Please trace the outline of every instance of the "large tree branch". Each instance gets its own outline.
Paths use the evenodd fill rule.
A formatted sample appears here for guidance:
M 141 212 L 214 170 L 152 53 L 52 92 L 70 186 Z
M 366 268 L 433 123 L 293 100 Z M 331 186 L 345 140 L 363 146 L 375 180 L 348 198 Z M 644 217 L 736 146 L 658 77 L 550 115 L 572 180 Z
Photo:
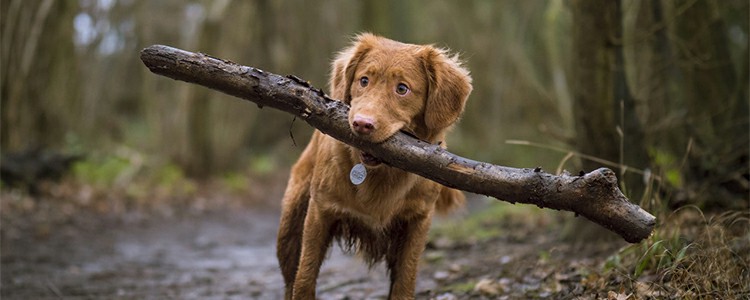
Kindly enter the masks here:
M 655 225 L 655 217 L 629 201 L 619 190 L 615 173 L 609 169 L 602 168 L 581 176 L 553 175 L 537 169 L 521 169 L 506 167 L 470 160 L 451 153 L 438 146 L 423 142 L 400 132 L 381 143 L 370 143 L 355 136 L 349 128 L 347 118 L 349 107 L 344 103 L 331 99 L 320 90 L 293 76 L 284 77 L 203 54 L 189 52 L 165 46 L 155 45 L 142 50 L 141 59 L 152 72 L 175 79 L 198 84 L 256 103 L 260 106 L 269 106 L 295 115 L 326 134 L 376 156 L 390 165 L 422 176 L 448 186 L 466 191 L 490 196 L 513 203 L 533 204 L 543 208 L 572 211 L 622 236 L 626 241 L 634 243 L 647 238 Z

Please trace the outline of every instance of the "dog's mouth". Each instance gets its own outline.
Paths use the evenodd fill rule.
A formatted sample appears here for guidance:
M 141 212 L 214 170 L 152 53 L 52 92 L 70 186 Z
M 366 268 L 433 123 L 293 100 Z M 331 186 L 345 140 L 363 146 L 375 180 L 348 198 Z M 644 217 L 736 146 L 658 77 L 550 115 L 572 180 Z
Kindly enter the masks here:
M 366 166 L 371 167 L 375 167 L 380 165 L 384 162 L 382 160 L 366 152 L 359 150 L 359 154 L 361 162 Z M 404 133 L 416 139 L 420 139 L 413 131 L 405 128 L 401 128 L 400 132 Z
M 373 167 L 378 166 L 382 163 L 382 161 L 376 157 L 370 154 L 363 151 L 360 151 L 360 159 L 363 164 L 367 166 Z

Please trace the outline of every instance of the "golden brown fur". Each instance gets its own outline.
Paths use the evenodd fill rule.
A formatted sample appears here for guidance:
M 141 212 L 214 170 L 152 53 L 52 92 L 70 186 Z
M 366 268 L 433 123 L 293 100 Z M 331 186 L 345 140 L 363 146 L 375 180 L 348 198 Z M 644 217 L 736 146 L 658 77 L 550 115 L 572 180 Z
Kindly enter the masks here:
M 417 266 L 425 245 L 431 219 L 435 211 L 446 211 L 463 202 L 463 195 L 459 192 L 418 176 L 384 164 L 367 154 L 316 131 L 292 171 L 283 201 L 277 248 L 277 254 L 286 286 L 286 299 L 314 299 L 316 282 L 320 266 L 332 241 L 336 238 L 345 249 L 358 251 L 370 265 L 385 259 L 391 278 L 390 299 L 410 299 L 414 297 Z M 358 35 L 352 46 L 340 52 L 333 63 L 330 85 L 331 96 L 351 105 L 349 123 L 354 133 L 375 142 L 383 141 L 400 130 L 407 131 L 428 142 L 444 144 L 446 132 L 459 118 L 471 89 L 471 77 L 454 56 L 449 56 L 446 51 L 432 46 L 404 44 L 369 34 Z M 367 165 L 367 178 L 360 186 L 349 182 L 350 169 L 359 162 Z

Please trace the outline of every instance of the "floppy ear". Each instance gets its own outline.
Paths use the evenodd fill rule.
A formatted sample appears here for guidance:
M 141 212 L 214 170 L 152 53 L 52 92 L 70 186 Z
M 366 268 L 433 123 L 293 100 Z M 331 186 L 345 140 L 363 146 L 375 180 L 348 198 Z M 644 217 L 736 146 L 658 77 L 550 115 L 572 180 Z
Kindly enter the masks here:
M 374 35 L 367 33 L 356 36 L 351 46 L 338 53 L 332 65 L 329 85 L 331 96 L 348 104 L 351 102 L 351 87 L 357 67 L 364 57 L 367 52 L 372 48 L 377 39 Z
M 425 124 L 428 128 L 439 130 L 444 129 L 452 125 L 456 122 L 463 111 L 465 104 L 472 89 L 472 79 L 469 74 L 469 71 L 462 67 L 457 55 L 449 56 L 446 50 L 435 48 L 431 46 L 427 46 L 423 52 L 423 60 L 429 88 L 424 117 Z

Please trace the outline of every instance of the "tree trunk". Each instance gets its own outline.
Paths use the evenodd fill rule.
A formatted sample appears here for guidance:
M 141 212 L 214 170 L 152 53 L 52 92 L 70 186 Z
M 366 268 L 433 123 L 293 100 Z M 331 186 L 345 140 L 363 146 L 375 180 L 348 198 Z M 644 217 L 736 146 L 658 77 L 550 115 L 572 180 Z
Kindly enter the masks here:
M 643 144 L 643 132 L 635 113 L 635 104 L 626 80 L 624 59 L 622 49 L 622 18 L 620 8 L 620 1 L 604 1 L 578 0 L 572 2 L 573 22 L 573 68 L 572 75 L 573 110 L 576 132 L 576 148 L 587 154 L 633 167 L 642 168 L 647 165 L 647 161 Z M 597 167 L 593 161 L 583 161 L 584 171 Z
M 78 105 L 60 98 L 67 97 L 76 98 L 79 88 L 76 82 L 77 65 L 74 44 L 73 19 L 78 9 L 77 1 L 18 1 L 5 1 L 0 18 L 0 27 L 2 31 L 0 73 L 0 101 L 2 108 L 0 120 L 0 137 L 3 150 L 20 150 L 24 148 L 43 148 L 61 145 L 66 132 L 79 119 L 75 110 Z M 48 52 L 44 49 L 56 49 Z
M 655 224 L 655 218 L 639 207 L 629 202 L 618 188 L 615 174 L 610 169 L 599 169 L 588 174 L 555 176 L 536 169 L 518 169 L 499 166 L 467 159 L 451 154 L 438 145 L 431 145 L 415 139 L 403 133 L 399 133 L 379 144 L 364 141 L 350 131 L 347 119 L 349 107 L 342 102 L 328 98 L 321 90 L 313 88 L 305 81 L 292 76 L 284 77 L 253 68 L 234 64 L 228 61 L 163 46 L 151 46 L 141 51 L 141 59 L 152 72 L 175 79 L 196 83 L 238 97 L 252 101 L 261 106 L 267 105 L 296 115 L 326 134 L 375 155 L 390 165 L 419 175 L 450 187 L 495 197 L 506 201 L 532 204 L 542 207 L 575 212 L 615 232 L 630 242 L 638 242 L 649 236 Z
M 411 38 L 411 34 L 410 30 L 411 26 L 410 22 L 413 18 L 409 16 L 410 6 L 414 5 L 411 1 L 389 0 L 369 0 L 362 2 L 361 14 L 362 16 L 362 27 L 364 30 L 371 31 L 376 34 L 390 37 L 397 40 L 407 41 Z
M 699 1 L 685 1 L 665 2 L 666 19 L 675 21 L 668 23 L 673 45 L 672 49 L 677 60 L 677 66 L 680 76 L 674 79 L 679 82 L 680 90 L 675 93 L 679 99 L 684 99 L 683 107 L 687 108 L 687 117 L 682 119 L 687 130 L 686 138 L 692 138 L 694 143 L 687 160 L 687 169 L 683 170 L 687 187 L 698 188 L 690 195 L 695 199 L 686 199 L 691 202 L 719 208 L 734 209 L 747 206 L 747 176 L 748 147 L 750 143 L 748 132 L 747 65 L 748 47 L 738 55 L 738 62 L 733 62 L 729 48 L 728 31 L 719 12 L 721 5 L 728 5 L 722 1 L 697 0 Z M 686 142 L 682 145 L 677 145 L 676 155 L 684 156 Z M 747 10 L 745 6 L 744 17 L 747 20 Z
M 573 23 L 572 27 L 573 35 L 572 89 L 574 106 L 573 110 L 576 132 L 576 148 L 583 153 L 621 164 L 620 175 L 625 181 L 631 196 L 640 197 L 644 186 L 641 179 L 634 174 L 628 174 L 625 165 L 641 169 L 649 165 L 643 142 L 643 133 L 635 113 L 635 104 L 626 80 L 623 52 L 621 1 L 576 0 L 571 2 Z M 572 224 L 571 232 L 580 237 L 580 232 L 587 232 L 584 238 L 601 236 L 601 232 L 591 231 L 587 223 Z M 583 161 L 583 170 L 590 170 L 596 167 L 595 162 Z
M 644 191 L 645 185 L 641 175 L 627 171 L 627 167 L 637 168 L 642 170 L 648 168 L 650 164 L 649 158 L 645 147 L 644 134 L 641 122 L 637 115 L 637 104 L 632 94 L 626 75 L 626 66 L 624 52 L 624 41 L 621 0 L 616 1 L 613 26 L 611 35 L 616 41 L 614 45 L 615 64 L 611 67 L 614 74 L 614 91 L 613 100 L 616 106 L 615 112 L 618 131 L 619 161 L 622 165 L 619 174 L 627 193 L 636 199 L 640 199 Z
M 573 96 L 576 133 L 576 148 L 581 152 L 621 164 L 620 175 L 632 196 L 640 197 L 643 190 L 643 183 L 640 177 L 627 173 L 626 166 L 641 169 L 648 167 L 649 162 L 644 143 L 644 135 L 636 111 L 636 103 L 631 93 L 626 76 L 623 49 L 623 31 L 621 7 L 621 1 L 576 0 L 572 2 L 573 18 Z M 584 171 L 596 168 L 595 162 L 583 161 Z
M 619 1 L 577 0 L 571 2 L 573 23 L 572 27 L 573 43 L 572 79 L 573 109 L 576 133 L 576 148 L 581 152 L 614 162 L 619 162 L 616 113 L 618 108 L 614 98 L 614 73 L 612 68 L 616 61 L 614 24 L 619 21 L 616 7 Z M 589 161 L 582 161 L 584 170 L 590 170 L 596 168 L 596 163 Z

